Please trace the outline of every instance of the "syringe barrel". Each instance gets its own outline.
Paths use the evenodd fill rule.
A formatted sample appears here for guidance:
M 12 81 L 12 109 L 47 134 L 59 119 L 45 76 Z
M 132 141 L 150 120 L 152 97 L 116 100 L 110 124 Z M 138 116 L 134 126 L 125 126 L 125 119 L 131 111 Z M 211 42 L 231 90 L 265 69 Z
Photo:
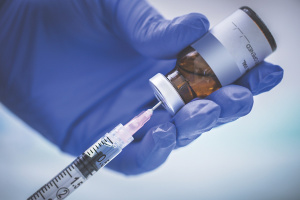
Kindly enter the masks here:
M 105 135 L 101 138 L 88 149 L 74 160 L 74 161 L 46 184 L 26 200 L 42 200 L 47 199 L 58 200 L 66 198 L 66 197 L 80 186 L 90 177 L 107 164 L 116 156 L 121 152 L 124 147 L 130 143 L 133 139 L 132 135 L 127 133 L 122 124 L 120 124 L 110 132 Z

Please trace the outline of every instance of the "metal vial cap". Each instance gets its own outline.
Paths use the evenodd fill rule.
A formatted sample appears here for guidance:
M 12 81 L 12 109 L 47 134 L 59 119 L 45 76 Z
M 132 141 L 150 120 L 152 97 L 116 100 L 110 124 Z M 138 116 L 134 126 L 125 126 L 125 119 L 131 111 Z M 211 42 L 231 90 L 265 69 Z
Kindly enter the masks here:
M 170 82 L 165 76 L 160 73 L 158 73 L 150 79 L 149 80 L 151 86 L 157 99 L 162 102 L 162 103 L 166 110 L 173 115 L 175 115 L 185 104 L 184 102 L 176 90 Z

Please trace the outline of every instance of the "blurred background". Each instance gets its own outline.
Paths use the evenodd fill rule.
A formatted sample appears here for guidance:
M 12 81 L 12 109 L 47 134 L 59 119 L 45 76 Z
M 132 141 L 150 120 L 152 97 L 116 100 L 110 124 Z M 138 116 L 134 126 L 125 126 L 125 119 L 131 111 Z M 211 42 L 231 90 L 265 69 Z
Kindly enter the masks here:
M 274 200 L 278 199 L 293 200 L 300 199 L 300 100 L 299 78 L 300 74 L 299 58 L 300 0 L 254 0 L 250 1 L 246 0 L 148 0 L 155 7 L 168 19 L 192 12 L 200 12 L 207 16 L 213 26 L 240 7 L 246 5 L 252 8 L 265 22 L 275 37 L 278 47 L 277 51 L 267 58 L 267 61 L 275 63 L 283 67 L 285 71 L 283 80 L 276 88 L 271 91 L 255 97 L 255 102 L 252 112 L 248 115 L 234 122 L 218 128 L 204 134 L 196 141 L 184 148 L 174 151 L 164 165 L 152 172 L 139 176 L 127 177 L 106 169 L 102 170 L 88 181 L 69 197 L 70 200 L 123 199 L 136 199 L 151 200 L 155 199 L 174 200 L 184 199 L 191 200 L 195 199 L 218 200 L 244 200 L 251 199 Z M 7 200 L 14 199 L 25 199 L 47 182 L 75 158 L 61 152 L 58 148 L 45 140 L 37 133 L 13 115 L 4 107 L 0 105 L 0 199 Z

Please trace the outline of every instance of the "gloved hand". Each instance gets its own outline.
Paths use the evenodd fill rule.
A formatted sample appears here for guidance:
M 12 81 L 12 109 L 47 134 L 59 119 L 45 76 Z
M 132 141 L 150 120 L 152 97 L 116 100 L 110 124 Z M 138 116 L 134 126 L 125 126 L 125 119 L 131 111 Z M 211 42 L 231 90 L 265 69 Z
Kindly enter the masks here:
M 147 80 L 159 72 L 165 74 L 174 67 L 176 54 L 206 32 L 210 26 L 207 20 L 202 14 L 190 14 L 170 20 L 166 20 L 143 0 L 94 0 L 87 1 L 75 0 L 71 1 L 51 0 L 7 0 L 0 3 L 0 101 L 23 120 L 64 151 L 78 156 L 106 132 L 109 131 L 119 123 L 125 123 L 141 111 L 157 103 Z M 232 85 L 221 88 L 206 99 L 192 101 L 181 109 L 173 118 L 162 108 L 156 111 L 152 118 L 135 136 L 135 140 L 127 148 L 107 166 L 124 174 L 137 174 L 152 170 L 161 165 L 173 149 L 187 145 L 205 132 L 216 126 L 232 121 L 247 114 L 251 109 L 253 102 L 253 96 L 269 90 L 279 83 L 283 75 L 283 70 L 278 66 L 267 63 L 262 63 Z

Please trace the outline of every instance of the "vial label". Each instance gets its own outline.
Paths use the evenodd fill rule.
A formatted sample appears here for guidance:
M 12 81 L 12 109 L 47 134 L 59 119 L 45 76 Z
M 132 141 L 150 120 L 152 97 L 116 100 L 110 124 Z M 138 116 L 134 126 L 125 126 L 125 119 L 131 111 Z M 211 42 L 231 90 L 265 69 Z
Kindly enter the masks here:
M 261 62 L 267 56 L 272 53 L 271 47 L 267 39 L 261 30 L 257 25 L 248 15 L 248 14 L 241 10 L 238 10 L 235 12 L 213 28 L 210 32 L 220 41 L 233 57 L 242 75 L 243 74 L 254 66 Z
M 241 73 L 234 59 L 234 58 L 226 48 L 220 42 L 216 37 L 209 32 L 206 33 L 206 34 L 193 44 L 191 45 L 201 56 L 204 59 L 218 79 L 221 85 L 224 86 L 230 84 L 236 80 L 237 78 L 241 76 Z
M 263 33 L 253 20 L 242 10 L 238 10 L 214 27 L 207 33 L 197 41 L 191 45 L 203 58 L 211 68 L 219 80 L 222 86 L 224 86 L 232 83 L 240 77 L 247 71 L 260 62 L 267 56 L 272 53 L 272 49 L 268 41 Z

